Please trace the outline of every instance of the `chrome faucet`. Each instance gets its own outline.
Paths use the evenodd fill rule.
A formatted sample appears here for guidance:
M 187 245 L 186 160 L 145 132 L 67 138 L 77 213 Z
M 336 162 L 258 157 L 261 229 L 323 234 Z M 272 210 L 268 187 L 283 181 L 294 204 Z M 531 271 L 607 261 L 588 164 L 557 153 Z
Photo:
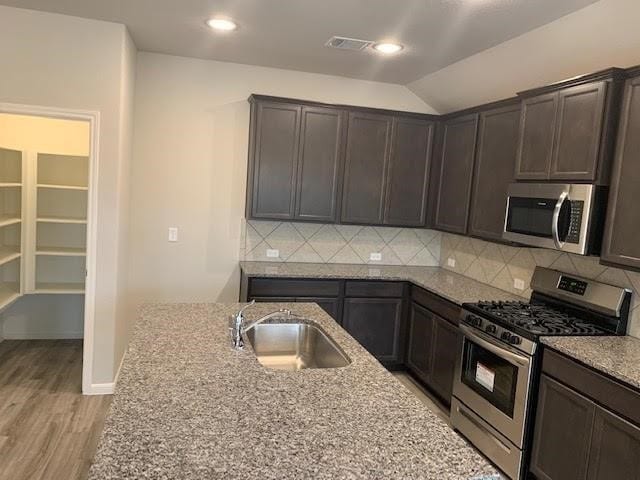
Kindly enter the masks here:
M 273 317 L 285 315 L 289 317 L 293 315 L 291 311 L 287 309 L 283 309 L 270 313 L 251 322 L 247 326 L 245 323 L 244 310 L 254 304 L 256 300 L 253 300 L 243 307 L 233 316 L 232 335 L 232 343 L 234 349 L 239 350 L 244 347 L 244 334 L 249 330 L 253 328 L 257 325 Z

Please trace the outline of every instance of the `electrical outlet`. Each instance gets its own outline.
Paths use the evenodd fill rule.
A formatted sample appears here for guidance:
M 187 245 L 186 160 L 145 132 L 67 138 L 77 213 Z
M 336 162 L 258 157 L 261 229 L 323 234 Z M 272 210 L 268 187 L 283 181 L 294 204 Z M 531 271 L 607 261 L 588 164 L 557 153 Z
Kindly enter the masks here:
M 177 242 L 178 240 L 178 228 L 176 227 L 169 227 L 168 232 L 168 241 L 171 242 Z
M 275 258 L 279 257 L 279 250 L 275 249 L 267 249 L 266 252 L 266 256 L 269 258 Z
M 516 278 L 514 280 L 514 288 L 518 290 L 525 290 L 525 283 L 523 280 Z
M 370 254 L 370 261 L 381 261 L 382 259 L 382 254 L 377 252 L 373 252 L 371 253 Z
M 456 262 L 455 258 L 449 257 L 447 260 L 447 265 L 452 268 L 455 268 L 456 264 Z

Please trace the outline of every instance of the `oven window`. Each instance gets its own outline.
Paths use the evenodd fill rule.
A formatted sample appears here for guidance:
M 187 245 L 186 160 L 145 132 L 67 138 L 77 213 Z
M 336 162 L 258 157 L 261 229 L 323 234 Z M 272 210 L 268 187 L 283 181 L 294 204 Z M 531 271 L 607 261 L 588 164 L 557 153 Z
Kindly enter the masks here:
M 518 368 L 509 362 L 465 338 L 462 374 L 461 381 L 487 400 L 493 405 L 507 415 L 513 417 L 516 390 L 518 375 Z
M 552 238 L 552 229 L 553 217 L 556 201 L 549 199 L 544 199 L 512 197 L 509 200 L 509 208 L 507 222 L 507 231 L 517 233 L 547 238 Z

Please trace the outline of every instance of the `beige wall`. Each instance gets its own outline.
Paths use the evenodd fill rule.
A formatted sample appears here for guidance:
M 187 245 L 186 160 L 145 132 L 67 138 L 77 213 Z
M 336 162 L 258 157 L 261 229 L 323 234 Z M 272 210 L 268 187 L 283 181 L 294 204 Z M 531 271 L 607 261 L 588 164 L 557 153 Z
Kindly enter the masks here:
M 124 300 L 116 285 L 124 273 L 118 271 L 123 262 L 119 250 L 122 240 L 118 234 L 125 234 L 117 227 L 124 218 L 120 213 L 128 207 L 119 199 L 124 188 L 122 172 L 127 168 L 126 159 L 123 155 L 123 102 L 129 84 L 123 81 L 126 46 L 128 35 L 123 25 L 0 6 L 0 55 L 3 73 L 0 77 L 0 102 L 96 111 L 100 111 L 100 164 L 98 180 L 98 224 L 97 277 L 95 315 L 93 383 L 109 383 L 115 376 L 114 366 L 120 362 L 116 355 L 116 316 Z
M 602 0 L 596 3 L 528 33 L 458 62 L 408 85 L 410 89 L 435 108 L 444 113 L 512 96 L 519 91 L 614 66 L 625 67 L 640 64 L 640 29 L 637 24 L 640 17 L 640 0 Z
M 249 116 L 247 97 L 252 93 L 285 96 L 329 102 L 428 112 L 434 111 L 402 86 L 370 82 L 313 74 L 145 53 L 139 53 L 135 114 L 134 160 L 132 174 L 132 195 L 129 288 L 135 303 L 145 301 L 237 301 L 239 281 L 238 266 L 242 221 L 244 212 Z M 167 243 L 167 229 L 171 226 L 179 227 L 179 243 Z

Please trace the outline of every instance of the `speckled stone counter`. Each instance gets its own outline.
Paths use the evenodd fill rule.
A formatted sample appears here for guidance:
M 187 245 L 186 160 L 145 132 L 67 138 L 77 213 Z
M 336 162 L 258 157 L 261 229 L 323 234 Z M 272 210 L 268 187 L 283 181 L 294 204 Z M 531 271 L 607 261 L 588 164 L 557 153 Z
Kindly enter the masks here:
M 353 362 L 348 367 L 291 372 L 268 370 L 258 363 L 249 345 L 241 352 L 231 350 L 228 328 L 228 315 L 237 310 L 238 305 L 206 304 L 151 305 L 143 307 L 124 364 L 89 479 L 401 479 L 466 480 L 496 473 L 494 468 L 441 420 L 423 405 L 337 324 L 316 305 L 298 304 L 259 304 L 247 310 L 249 320 L 284 306 L 317 324 L 337 342 Z
M 244 274 L 250 277 L 316 278 L 370 279 L 385 280 L 408 281 L 439 295 L 457 304 L 487 300 L 506 301 L 523 299 L 509 293 L 439 267 L 417 267 L 374 265 L 335 264 L 291 263 L 250 262 L 240 262 L 240 267 Z
M 640 340 L 630 336 L 616 337 L 542 337 L 542 343 L 566 355 L 607 374 L 635 388 L 640 390 Z

